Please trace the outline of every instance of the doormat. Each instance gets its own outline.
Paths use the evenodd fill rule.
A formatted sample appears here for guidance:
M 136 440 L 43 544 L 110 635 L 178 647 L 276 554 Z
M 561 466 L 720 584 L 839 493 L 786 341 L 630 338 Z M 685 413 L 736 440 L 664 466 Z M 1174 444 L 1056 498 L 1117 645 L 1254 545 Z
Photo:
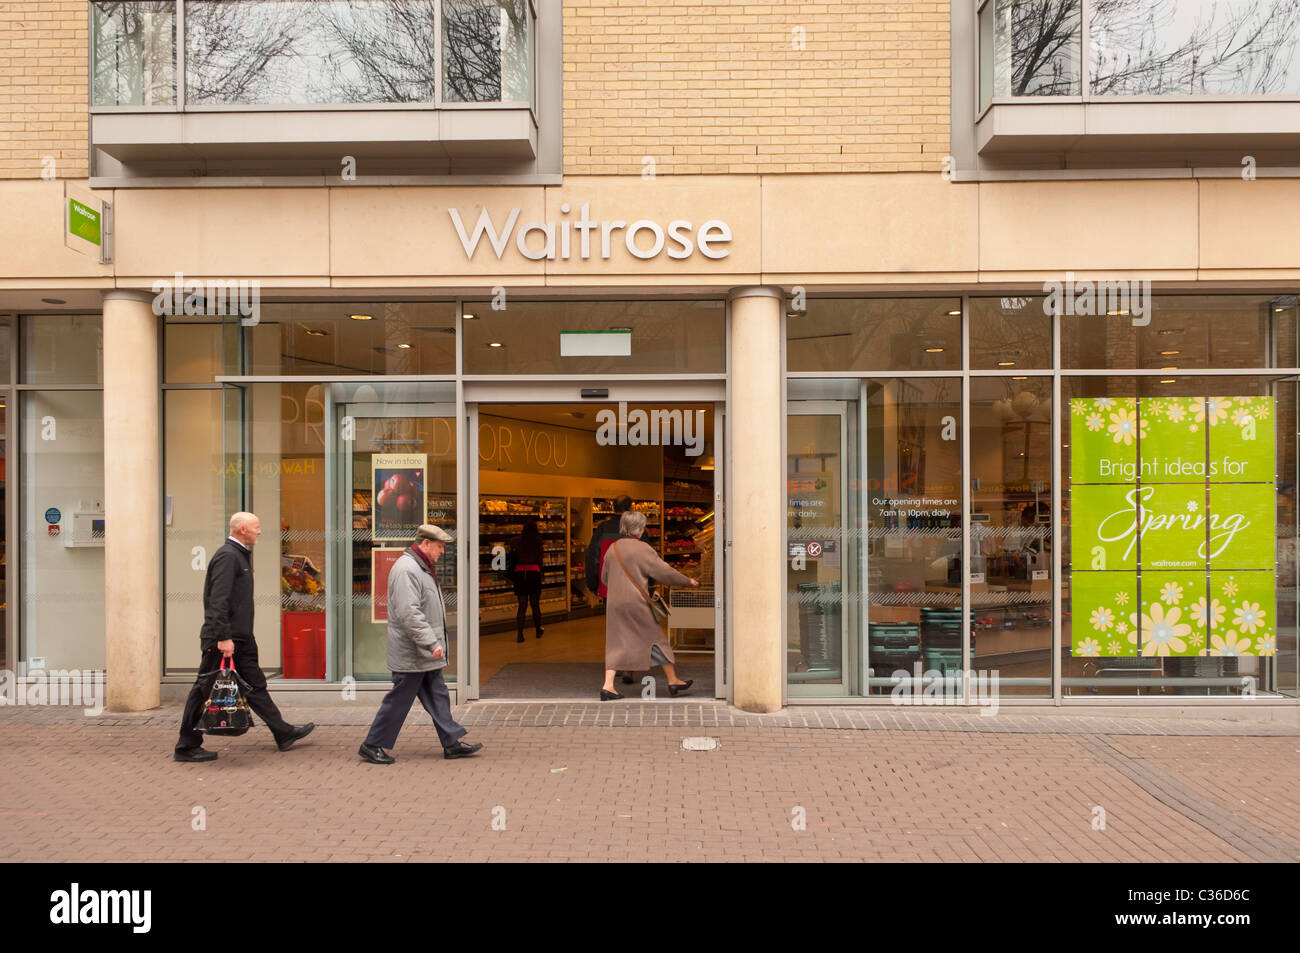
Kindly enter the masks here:
M 507 664 L 481 686 L 480 697 L 485 699 L 514 698 L 526 699 L 575 698 L 598 698 L 604 675 L 604 664 L 599 662 L 571 663 L 533 663 L 517 662 Z M 712 700 L 714 691 L 714 663 L 711 658 L 680 660 L 676 667 L 679 678 L 695 680 L 688 697 L 700 700 Z M 633 673 L 634 685 L 624 685 L 619 677 L 615 679 L 615 688 L 630 699 L 640 699 L 642 688 L 641 679 L 648 674 L 654 676 L 656 698 L 670 698 L 666 680 L 659 666 L 647 671 Z

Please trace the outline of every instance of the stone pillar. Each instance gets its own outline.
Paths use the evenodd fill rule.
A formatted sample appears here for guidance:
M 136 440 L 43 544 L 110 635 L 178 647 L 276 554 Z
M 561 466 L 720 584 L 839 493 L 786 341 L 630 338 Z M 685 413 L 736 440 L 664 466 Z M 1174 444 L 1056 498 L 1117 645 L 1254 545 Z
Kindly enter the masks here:
M 114 711 L 142 711 L 160 705 L 162 529 L 163 498 L 161 456 L 161 393 L 159 377 L 159 320 L 152 310 L 152 296 L 142 292 L 106 291 L 103 304 L 103 382 L 105 505 L 106 704 Z
M 785 475 L 781 438 L 783 433 L 782 314 L 784 295 L 778 287 L 740 287 L 731 292 L 729 373 L 732 380 L 727 410 L 730 421 L 729 463 L 731 488 L 727 516 L 732 533 L 731 564 L 734 705 L 747 711 L 769 712 L 781 709 L 784 677 L 785 564 L 782 553 Z

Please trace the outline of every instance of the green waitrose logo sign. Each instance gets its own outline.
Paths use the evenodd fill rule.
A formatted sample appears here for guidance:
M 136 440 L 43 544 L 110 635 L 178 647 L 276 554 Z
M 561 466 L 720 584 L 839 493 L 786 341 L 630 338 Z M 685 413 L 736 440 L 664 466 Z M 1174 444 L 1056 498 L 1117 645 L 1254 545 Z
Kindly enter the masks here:
M 70 233 L 95 245 L 102 245 L 101 224 L 101 213 L 79 201 L 69 198 L 69 211 L 68 228 Z
M 1274 400 L 1270 397 L 1210 397 L 1200 398 L 1088 398 L 1071 400 L 1072 643 L 1074 656 L 1122 656 L 1273 655 L 1275 649 L 1276 553 Z

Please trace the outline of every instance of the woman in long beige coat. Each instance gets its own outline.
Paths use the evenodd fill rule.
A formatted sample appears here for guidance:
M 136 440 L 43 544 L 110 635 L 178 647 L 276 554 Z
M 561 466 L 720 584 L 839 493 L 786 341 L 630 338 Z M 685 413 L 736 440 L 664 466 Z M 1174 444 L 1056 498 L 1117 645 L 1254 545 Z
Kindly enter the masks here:
M 606 668 L 604 685 L 600 693 L 601 701 L 623 698 L 614 689 L 614 678 L 617 670 L 642 671 L 661 664 L 668 682 L 670 693 L 675 696 L 688 690 L 693 680 L 679 680 L 674 667 L 675 659 L 660 623 L 655 618 L 641 590 L 647 590 L 650 581 L 679 586 L 699 586 L 698 581 L 679 573 L 661 559 L 650 545 L 641 540 L 646 522 L 644 514 L 630 510 L 621 516 L 620 538 L 609 547 L 601 565 L 601 581 L 607 588 L 606 621 Z

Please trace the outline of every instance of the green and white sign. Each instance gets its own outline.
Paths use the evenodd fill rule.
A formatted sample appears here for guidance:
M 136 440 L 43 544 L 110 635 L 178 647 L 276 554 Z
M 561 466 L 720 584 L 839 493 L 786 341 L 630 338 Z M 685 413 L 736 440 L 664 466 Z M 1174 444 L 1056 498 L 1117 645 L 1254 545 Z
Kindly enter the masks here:
M 102 244 L 101 222 L 101 212 L 73 198 L 69 198 L 68 219 L 68 229 L 70 234 L 89 242 L 94 245 L 98 246 Z
M 1200 398 L 1086 398 L 1070 400 L 1071 470 L 1072 645 L 1075 656 L 1119 656 L 1272 655 L 1274 650 L 1276 527 L 1274 401 L 1272 397 L 1211 397 Z

